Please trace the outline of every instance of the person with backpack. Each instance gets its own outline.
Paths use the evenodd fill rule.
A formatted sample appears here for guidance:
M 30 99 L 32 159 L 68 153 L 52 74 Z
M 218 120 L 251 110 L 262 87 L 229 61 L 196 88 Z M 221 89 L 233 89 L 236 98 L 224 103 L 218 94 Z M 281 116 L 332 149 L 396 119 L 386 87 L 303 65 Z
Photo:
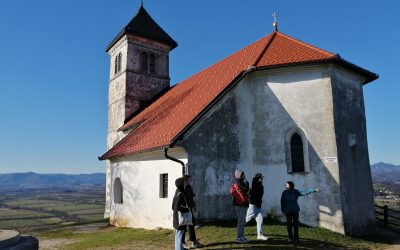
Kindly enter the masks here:
M 243 171 L 239 169 L 236 169 L 234 174 L 233 183 L 230 189 L 231 194 L 233 203 L 237 217 L 237 234 L 236 243 L 246 243 L 250 242 L 244 237 L 244 225 L 245 227 L 247 209 L 249 206 L 249 201 L 248 197 L 249 185 L 245 179 L 245 175 Z
M 186 212 L 190 211 L 188 206 L 184 192 L 184 180 L 183 178 L 179 178 L 175 180 L 175 184 L 177 188 L 172 204 L 173 216 L 173 226 L 175 229 L 175 250 L 181 250 L 185 249 L 183 245 L 183 239 L 186 229 L 186 225 L 179 226 L 178 210 L 180 212 Z
M 185 232 L 183 236 L 183 241 L 184 247 L 191 248 L 189 249 L 200 247 L 201 243 L 197 240 L 195 232 L 195 220 L 193 212 L 196 208 L 196 205 L 194 201 L 195 194 L 192 188 L 192 177 L 189 175 L 184 175 L 184 193 L 187 200 L 188 206 L 190 209 L 192 213 L 192 219 L 193 225 L 188 225 L 189 231 L 189 241 L 191 241 L 191 245 L 189 245 L 189 246 L 185 244 Z
M 285 184 L 285 189 L 282 194 L 281 199 L 281 211 L 285 214 L 287 221 L 287 228 L 289 240 L 290 242 L 295 243 L 299 241 L 298 226 L 299 228 L 299 213 L 300 209 L 297 201 L 299 197 L 308 195 L 315 192 L 319 192 L 321 190 L 318 188 L 312 189 L 305 191 L 300 191 L 294 188 L 294 183 L 291 181 L 287 181 Z
M 264 194 L 263 180 L 264 176 L 260 173 L 257 173 L 253 179 L 252 182 L 252 186 L 249 193 L 250 203 L 249 207 L 247 211 L 246 219 L 246 223 L 250 221 L 251 219 L 255 218 L 255 219 L 257 223 L 257 239 L 260 240 L 268 240 L 268 237 L 264 235 L 263 234 L 262 228 L 263 224 L 263 214 L 264 210 L 261 207 L 263 194 Z

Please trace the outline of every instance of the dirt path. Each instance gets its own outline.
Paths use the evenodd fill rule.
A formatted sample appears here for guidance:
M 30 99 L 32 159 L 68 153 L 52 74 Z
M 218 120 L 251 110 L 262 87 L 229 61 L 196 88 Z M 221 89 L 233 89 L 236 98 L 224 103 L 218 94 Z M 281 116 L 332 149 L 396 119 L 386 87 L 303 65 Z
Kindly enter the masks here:
M 384 249 L 385 250 L 400 250 L 400 242 L 396 242 L 398 243 L 394 243 L 396 244 Z
M 40 238 L 39 236 L 39 249 L 42 250 L 55 250 L 59 249 L 63 246 L 77 242 L 78 242 L 78 240 L 68 239 L 63 238 L 59 239 L 54 239 Z M 95 232 L 101 228 L 102 227 L 104 227 L 108 224 L 104 223 L 97 223 L 93 224 L 83 225 L 77 226 L 73 226 L 69 228 L 73 229 L 76 233 L 86 233 Z M 102 248 L 98 248 L 96 249 L 100 249 Z
M 77 241 L 66 239 L 40 239 L 39 242 L 39 249 L 42 250 L 54 250 L 58 249 L 63 246 L 67 244 L 71 244 Z

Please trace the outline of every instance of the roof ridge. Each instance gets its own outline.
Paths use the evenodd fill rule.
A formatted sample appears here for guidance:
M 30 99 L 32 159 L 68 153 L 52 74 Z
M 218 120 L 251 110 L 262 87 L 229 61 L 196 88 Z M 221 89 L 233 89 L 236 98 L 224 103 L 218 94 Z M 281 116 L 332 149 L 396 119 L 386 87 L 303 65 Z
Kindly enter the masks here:
M 177 83 L 175 84 L 177 85 L 194 77 L 202 73 L 210 68 L 212 68 L 216 65 L 234 56 L 238 53 L 259 42 L 263 39 L 268 37 L 269 35 L 265 37 L 264 37 L 253 42 L 251 44 L 241 48 L 233 53 L 229 54 L 223 58 L 217 61 L 198 72 L 193 74 Z M 242 70 L 244 71 L 247 69 L 245 68 Z M 246 65 L 249 66 L 253 66 L 251 65 Z
M 306 46 L 312 49 L 317 51 L 328 55 L 333 57 L 333 56 L 337 55 L 336 54 L 312 45 L 308 43 L 292 37 L 288 35 L 281 32 L 275 32 L 278 34 L 288 39 L 300 44 L 304 46 Z
M 276 34 L 279 32 L 275 31 L 273 33 L 263 38 L 269 38 L 267 37 L 272 36 L 266 44 L 264 48 L 261 52 L 257 59 L 256 60 L 253 64 L 255 66 L 257 66 L 260 61 L 268 49 L 272 42 L 276 36 Z

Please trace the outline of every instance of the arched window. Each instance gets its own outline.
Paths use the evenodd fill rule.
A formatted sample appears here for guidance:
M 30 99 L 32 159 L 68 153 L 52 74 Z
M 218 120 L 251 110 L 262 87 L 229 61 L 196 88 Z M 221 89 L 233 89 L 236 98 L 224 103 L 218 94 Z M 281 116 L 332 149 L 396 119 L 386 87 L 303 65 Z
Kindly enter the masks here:
M 118 72 L 118 56 L 116 56 L 114 62 L 114 74 L 117 74 Z
M 151 54 L 149 60 L 150 58 L 150 73 L 155 73 L 156 69 L 155 71 L 155 55 L 153 54 Z
M 119 53 L 118 58 L 118 72 L 121 71 L 121 67 L 122 55 L 123 54 Z
M 122 204 L 123 202 L 123 189 L 122 184 L 120 178 L 116 178 L 114 181 L 113 189 L 114 203 L 118 204 Z
M 122 54 L 120 53 L 115 57 L 114 66 L 114 73 L 117 74 L 121 69 Z
M 148 70 L 148 57 L 147 53 L 143 51 L 140 55 L 140 67 L 142 72 L 147 72 Z
M 292 172 L 303 172 L 305 171 L 304 162 L 304 158 L 303 141 L 301 137 L 298 133 L 294 133 L 291 138 L 290 143 L 291 162 L 292 166 Z

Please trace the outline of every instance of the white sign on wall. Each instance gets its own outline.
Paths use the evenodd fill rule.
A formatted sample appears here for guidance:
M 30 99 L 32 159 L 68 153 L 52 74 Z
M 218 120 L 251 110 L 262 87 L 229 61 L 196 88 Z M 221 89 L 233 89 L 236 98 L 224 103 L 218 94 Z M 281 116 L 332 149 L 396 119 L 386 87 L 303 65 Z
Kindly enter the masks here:
M 325 162 L 330 163 L 336 163 L 337 161 L 337 157 L 335 156 L 333 157 L 325 157 Z

